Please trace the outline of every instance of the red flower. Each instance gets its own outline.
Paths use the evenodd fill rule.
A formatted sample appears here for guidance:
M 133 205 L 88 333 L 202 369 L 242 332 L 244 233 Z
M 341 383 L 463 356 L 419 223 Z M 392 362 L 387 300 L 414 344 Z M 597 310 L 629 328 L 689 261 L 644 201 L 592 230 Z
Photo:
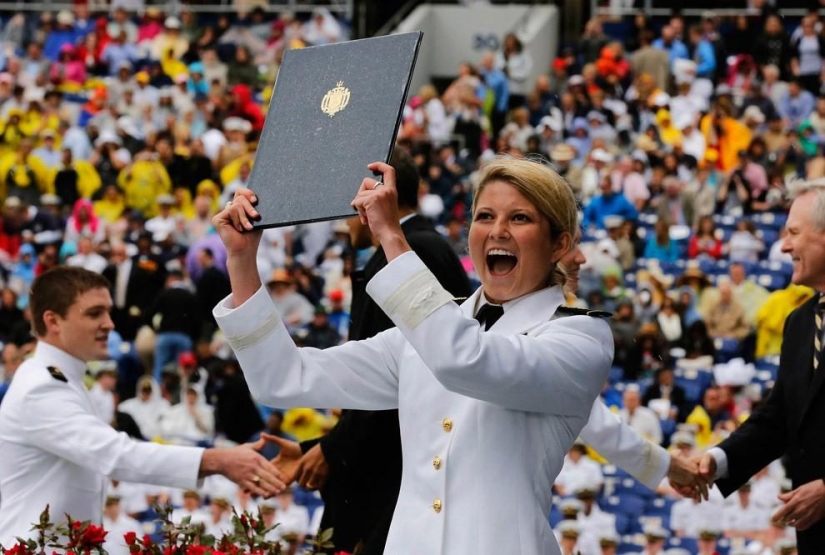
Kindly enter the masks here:
M 205 555 L 206 549 L 204 546 L 196 545 L 192 545 L 187 548 L 186 555 Z
M 146 548 L 147 549 L 153 545 L 153 543 L 150 535 L 144 535 L 142 542 L 145 549 Z
M 135 545 L 137 538 L 136 533 L 134 532 L 127 532 L 124 536 L 124 540 L 126 544 L 126 545 L 130 546 Z
M 27 555 L 31 552 L 26 545 L 20 544 L 18 543 L 10 548 L 5 550 L 6 555 Z
M 90 525 L 84 532 L 82 537 L 83 541 L 94 546 L 100 546 L 105 542 L 105 538 L 108 532 L 104 530 L 102 526 Z
M 79 521 L 75 521 L 73 522 L 72 523 L 72 529 L 74 530 L 78 530 L 81 528 L 82 524 L 83 523 Z

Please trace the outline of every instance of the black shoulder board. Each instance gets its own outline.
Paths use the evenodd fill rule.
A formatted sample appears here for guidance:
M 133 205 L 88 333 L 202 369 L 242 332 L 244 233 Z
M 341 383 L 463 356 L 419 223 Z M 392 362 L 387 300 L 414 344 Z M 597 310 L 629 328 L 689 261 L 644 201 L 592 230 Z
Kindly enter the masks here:
M 53 366 L 49 366 L 47 369 L 51 376 L 55 379 L 62 382 L 67 383 L 68 381 L 64 374 L 57 368 Z
M 575 316 L 573 315 L 588 316 L 602 318 L 609 318 L 613 315 L 611 312 L 598 310 L 593 310 L 576 307 L 560 306 L 556 312 L 559 316 Z

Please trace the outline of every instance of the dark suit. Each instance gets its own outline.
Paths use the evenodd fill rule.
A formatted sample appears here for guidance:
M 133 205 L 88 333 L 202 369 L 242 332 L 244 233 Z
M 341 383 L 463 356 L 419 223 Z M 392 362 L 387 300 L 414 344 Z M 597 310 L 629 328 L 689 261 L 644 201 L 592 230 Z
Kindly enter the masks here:
M 204 269 L 196 285 L 197 295 L 200 304 L 203 310 L 201 318 L 203 331 L 208 338 L 218 328 L 212 313 L 212 308 L 216 306 L 219 302 L 231 293 L 231 289 L 229 278 L 222 272 L 213 265 Z
M 365 411 L 347 410 L 329 434 L 320 440 L 321 448 L 330 468 L 329 478 L 321 493 L 326 505 L 320 529 L 334 528 L 333 542 L 336 550 L 353 552 L 357 543 L 364 542 L 363 555 L 383 553 L 401 482 L 401 445 L 397 410 Z M 468 297 L 471 293 L 471 286 L 458 258 L 446 240 L 439 235 L 425 218 L 417 215 L 402 223 L 402 229 L 410 246 L 448 291 L 457 297 Z M 366 339 L 395 326 L 390 319 L 366 293 L 366 284 L 388 263 L 383 250 L 379 247 L 362 270 L 352 274 L 352 299 L 350 339 Z M 307 442 L 301 445 L 305 451 L 317 442 Z
M 140 326 L 144 323 L 146 310 L 152 303 L 164 284 L 157 275 L 157 271 L 151 271 L 151 266 L 142 265 L 136 260 L 132 260 L 132 266 L 128 276 L 125 298 L 125 306 L 113 308 L 112 317 L 116 329 L 125 341 L 133 341 Z M 116 300 L 118 270 L 116 265 L 110 265 L 104 270 L 102 275 L 108 279 L 112 287 L 111 292 L 112 298 Z
M 728 459 L 728 477 L 716 482 L 725 497 L 737 489 L 759 470 L 774 460 L 785 456 L 788 473 L 795 488 L 812 481 L 825 478 L 825 388 L 825 368 L 821 364 L 817 375 L 813 375 L 814 308 L 817 300 L 815 296 L 790 314 L 785 326 L 780 365 L 776 383 L 765 405 L 755 411 L 747 421 L 726 440 L 719 445 L 725 452 Z M 821 554 L 825 543 L 825 521 L 820 521 L 807 530 L 797 532 L 799 555 Z
M 669 398 L 672 407 L 676 408 L 678 411 L 677 421 L 682 422 L 687 418 L 687 410 L 686 395 L 683 388 L 674 384 L 671 388 Z M 662 387 L 654 383 L 646 390 L 641 402 L 645 407 L 653 400 L 663 398 Z

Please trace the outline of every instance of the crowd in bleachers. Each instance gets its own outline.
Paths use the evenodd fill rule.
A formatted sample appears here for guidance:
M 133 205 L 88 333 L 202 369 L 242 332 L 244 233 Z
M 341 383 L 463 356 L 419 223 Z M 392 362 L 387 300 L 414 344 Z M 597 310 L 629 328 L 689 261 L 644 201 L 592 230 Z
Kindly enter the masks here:
M 627 422 L 652 441 L 685 454 L 700 452 L 726 436 L 764 399 L 776 377 L 784 318 L 812 295 L 812 290 L 791 285 L 792 263 L 780 249 L 788 205 L 783 195 L 787 179 L 825 176 L 825 97 L 820 89 L 825 57 L 822 24 L 814 12 L 798 21 L 784 21 L 766 11 L 726 20 L 709 13 L 696 22 L 677 17 L 653 23 L 641 14 L 627 22 L 590 20 L 576 45 L 561 45 L 559 57 L 535 80 L 529 79 L 534 65 L 515 34 L 504 39 L 503 49 L 467 62 L 444 92 L 429 84 L 408 100 L 398 142 L 413 153 L 422 175 L 420 211 L 437 223 L 473 275 L 467 255 L 466 228 L 475 171 L 497 153 L 547 158 L 568 181 L 582 206 L 582 247 L 588 260 L 579 270 L 578 304 L 611 311 L 617 358 L 602 397 Z M 346 39 L 346 26 L 320 8 L 306 18 L 283 14 L 273 19 L 262 10 L 211 19 L 186 11 L 168 15 L 155 6 L 136 14 L 123 7 L 97 14 L 79 2 L 71 12 L 5 18 L 0 37 L 0 267 L 4 285 L 0 302 L 0 334 L 5 390 L 17 366 L 33 348 L 27 293 L 34 277 L 58 264 L 78 265 L 104 274 L 111 280 L 116 330 L 110 339 L 112 359 L 90 368 L 90 394 L 103 418 L 138 438 L 202 445 L 249 441 L 264 432 L 300 440 L 316 437 L 334 425 L 336 415 L 310 408 L 281 411 L 254 405 L 230 350 L 211 318 L 211 308 L 228 292 L 223 245 L 211 228 L 211 216 L 248 181 L 267 103 L 283 50 Z M 666 486 L 653 493 L 581 445 L 572 449 L 557 483 L 558 498 L 550 517 L 565 554 L 649 553 L 681 548 L 690 553 L 793 553 L 793 532 L 769 524 L 777 493 L 787 487 L 781 463 L 775 463 L 734 496 L 696 506 Z M 350 275 L 361 268 L 372 252 L 351 249 L 346 224 L 338 222 L 266 230 L 259 255 L 260 274 L 297 343 L 325 348 L 347 338 Z M 225 529 L 232 508 L 257 510 L 259 503 L 223 481 L 210 480 L 201 491 L 184 492 L 131 484 L 112 484 L 105 515 L 113 542 L 135 526 L 155 532 L 150 500 L 170 500 L 176 517 L 191 516 L 213 534 Z M 320 522 L 319 495 L 299 488 L 259 506 L 295 549 Z M 112 542 L 111 554 L 127 549 Z

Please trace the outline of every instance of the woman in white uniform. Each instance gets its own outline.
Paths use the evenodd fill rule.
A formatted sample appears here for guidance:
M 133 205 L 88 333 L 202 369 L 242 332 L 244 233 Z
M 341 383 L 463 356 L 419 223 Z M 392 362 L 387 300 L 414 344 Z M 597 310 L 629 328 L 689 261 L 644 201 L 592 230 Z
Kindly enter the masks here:
M 523 160 L 498 160 L 485 167 L 476 192 L 469 238 L 470 253 L 483 286 L 459 306 L 405 243 L 397 212 L 394 170 L 386 164 L 374 163 L 367 169 L 384 174 L 384 184 L 366 178 L 352 204 L 387 253 L 388 265 L 371 280 L 367 291 L 397 326 L 371 339 L 322 350 L 295 347 L 259 279 L 254 260 L 261 233 L 252 231 L 254 193 L 243 188 L 213 222 L 227 248 L 232 294 L 215 308 L 214 314 L 238 357 L 255 399 L 271 406 L 341 407 L 370 410 L 398 408 L 403 451 L 402 483 L 385 553 L 472 554 L 559 554 L 559 549 L 546 517 L 552 504 L 552 485 L 566 453 L 585 424 L 609 370 L 613 352 L 612 334 L 605 320 L 562 308 L 564 276 L 557 263 L 571 247 L 576 225 L 575 199 L 563 179 L 546 166 Z

